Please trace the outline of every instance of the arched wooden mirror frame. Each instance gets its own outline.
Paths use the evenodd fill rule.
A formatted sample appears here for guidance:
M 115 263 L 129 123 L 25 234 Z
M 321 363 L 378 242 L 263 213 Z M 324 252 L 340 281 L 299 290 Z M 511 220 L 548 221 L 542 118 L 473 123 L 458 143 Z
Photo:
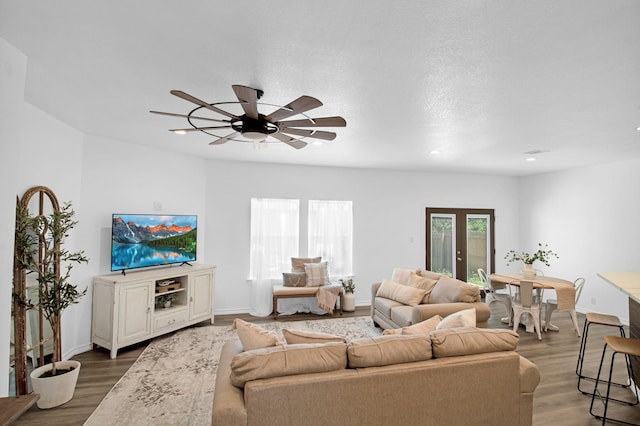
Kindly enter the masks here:
M 27 307 L 24 301 L 28 300 L 27 287 L 27 271 L 23 268 L 18 260 L 22 254 L 19 243 L 18 216 L 27 214 L 47 220 L 47 213 L 59 212 L 60 208 L 58 200 L 54 192 L 46 186 L 36 186 L 27 190 L 21 198 L 16 197 L 16 238 L 14 245 L 13 292 L 14 336 L 15 346 L 14 350 L 15 362 L 15 377 L 16 395 L 28 395 L 28 377 L 27 358 L 29 352 L 37 349 L 40 365 L 44 364 L 45 350 L 44 352 L 45 343 L 53 338 L 52 336 L 43 338 L 45 321 L 42 312 L 38 309 L 38 331 L 39 341 L 33 343 L 31 347 L 27 347 Z M 35 252 L 39 264 L 41 264 L 43 254 L 42 243 L 46 237 L 47 232 L 46 226 L 43 235 L 38 236 L 38 248 Z M 31 201 L 37 195 L 37 212 L 29 212 Z M 56 274 L 60 275 L 60 266 L 59 259 L 54 259 L 54 270 Z M 61 359 L 61 353 L 53 355 Z

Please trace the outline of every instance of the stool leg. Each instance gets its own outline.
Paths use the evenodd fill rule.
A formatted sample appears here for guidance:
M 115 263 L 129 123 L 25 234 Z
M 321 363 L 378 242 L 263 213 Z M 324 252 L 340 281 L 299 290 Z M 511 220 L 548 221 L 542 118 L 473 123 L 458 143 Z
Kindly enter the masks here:
M 597 380 L 594 377 L 583 375 L 582 372 L 586 347 L 587 336 L 591 323 L 585 322 L 581 343 L 576 372 L 578 376 L 578 382 L 577 387 L 580 392 L 585 395 L 592 395 L 591 392 L 581 389 L 581 380 Z M 619 387 L 628 388 L 631 384 L 631 378 L 633 377 L 631 370 L 630 360 L 628 356 L 625 357 L 628 375 L 628 379 L 626 383 L 611 382 L 611 385 Z M 626 338 L 626 335 L 623 328 L 618 326 L 621 337 Z M 619 402 L 626 402 L 624 401 L 615 400 Z
M 597 393 L 599 398 L 601 398 L 598 388 L 599 381 L 604 360 L 607 347 L 607 344 L 605 343 L 602 354 L 601 359 L 601 360 L 595 382 L 593 393 L 591 394 L 592 398 L 590 406 L 590 414 L 596 418 L 600 418 L 599 416 L 594 413 L 593 412 L 593 407 L 596 395 Z
M 582 371 L 582 363 L 584 355 L 586 341 L 589 327 L 590 323 L 585 320 L 581 342 L 578 359 L 576 366 L 576 375 L 580 378 Z M 578 385 L 579 388 L 579 382 Z
M 615 401 L 624 403 L 631 406 L 637 405 L 640 401 L 637 395 L 635 395 L 635 402 L 625 401 L 618 400 L 610 397 L 610 392 L 612 384 L 612 378 L 615 356 L 619 353 L 614 351 L 612 354 L 607 385 L 607 390 L 604 402 L 604 410 L 602 416 L 597 415 L 593 413 L 593 405 L 597 392 L 599 398 L 602 400 L 600 393 L 597 388 L 603 363 L 607 345 L 606 344 L 603 350 L 603 354 L 595 385 L 590 408 L 590 414 L 598 419 L 602 419 L 602 425 L 604 426 L 607 420 L 619 423 L 638 426 L 637 424 L 618 419 L 608 418 L 607 415 L 609 401 Z M 623 354 L 626 356 L 629 354 Z

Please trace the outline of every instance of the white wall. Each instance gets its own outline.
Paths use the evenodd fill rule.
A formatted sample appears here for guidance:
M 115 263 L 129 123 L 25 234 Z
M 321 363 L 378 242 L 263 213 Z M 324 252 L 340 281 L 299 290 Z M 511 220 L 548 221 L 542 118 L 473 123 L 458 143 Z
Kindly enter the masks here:
M 640 198 L 638 188 L 640 181 L 640 159 L 523 178 L 520 183 L 520 230 L 524 249 L 531 250 L 540 242 L 549 244 L 550 248 L 559 254 L 560 259 L 553 260 L 551 268 L 542 267 L 551 275 L 574 280 L 580 276 L 587 279 L 578 307 L 581 312 L 592 311 L 616 315 L 624 322 L 628 323 L 628 301 L 624 294 L 597 276 L 597 272 L 624 271 L 640 271 L 640 230 L 638 215 L 640 208 Z
M 249 268 L 250 202 L 251 197 L 300 199 L 303 212 L 309 199 L 353 200 L 354 228 L 354 267 L 357 305 L 370 304 L 370 284 L 389 277 L 394 267 L 424 268 L 425 264 L 425 207 L 442 207 L 494 208 L 496 212 L 496 248 L 499 253 L 518 243 L 517 200 L 517 178 L 474 175 L 463 175 L 318 167 L 254 164 L 256 163 L 210 162 L 207 168 L 207 262 L 217 264 L 215 311 L 220 314 L 248 312 L 250 302 L 250 285 L 247 281 Z M 306 255 L 306 240 L 300 244 L 301 255 Z M 497 261 L 497 270 L 503 267 L 501 257 Z M 303 240 L 306 231 L 301 229 Z

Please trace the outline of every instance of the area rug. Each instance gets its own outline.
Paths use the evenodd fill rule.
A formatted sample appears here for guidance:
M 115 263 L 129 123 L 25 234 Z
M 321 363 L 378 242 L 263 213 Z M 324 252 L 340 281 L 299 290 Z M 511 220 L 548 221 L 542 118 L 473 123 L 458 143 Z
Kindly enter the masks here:
M 197 326 L 175 332 L 170 335 L 154 339 L 130 368 L 111 390 L 84 424 L 90 426 L 119 425 L 177 425 L 194 426 L 211 424 L 211 410 L 219 357 L 223 343 L 237 338 L 237 333 L 228 326 Z M 374 327 L 370 317 L 354 317 L 341 319 L 324 319 L 300 321 L 279 321 L 259 325 L 280 334 L 284 328 L 322 332 L 343 336 L 349 341 L 355 338 L 381 336 L 381 330 Z

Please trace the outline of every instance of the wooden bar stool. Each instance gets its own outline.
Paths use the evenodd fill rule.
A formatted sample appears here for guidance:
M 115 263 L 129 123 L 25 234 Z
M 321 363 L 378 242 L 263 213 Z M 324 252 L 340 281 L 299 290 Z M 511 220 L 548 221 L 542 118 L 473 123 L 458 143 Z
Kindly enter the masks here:
M 582 374 L 585 353 L 589 328 L 592 324 L 618 328 L 621 337 L 625 338 L 626 337 L 623 324 L 622 324 L 617 316 L 594 313 L 587 313 L 584 325 L 578 359 L 576 367 L 576 374 L 578 377 L 578 382 L 577 387 L 580 392 L 586 395 L 591 395 L 590 391 L 581 390 L 581 380 L 596 380 L 596 377 L 587 376 Z M 632 381 L 625 384 L 613 382 L 611 385 L 623 387 L 629 387 Z M 627 367 L 629 373 L 629 377 L 632 377 L 630 371 L 630 363 L 628 357 L 626 357 Z
M 640 356 L 640 339 L 611 336 L 609 335 L 605 337 L 605 343 L 592 397 L 590 408 L 590 414 L 598 419 L 602 419 L 603 426 L 607 420 L 625 424 L 636 425 L 636 423 L 632 423 L 621 420 L 606 417 L 609 401 L 612 400 L 625 403 L 631 406 L 637 405 L 640 401 L 634 392 L 635 401 L 623 401 L 610 398 L 611 383 L 615 358 L 615 354 L 623 354 L 627 360 L 627 363 L 630 367 L 629 360 L 629 355 Z M 598 389 L 599 381 L 607 347 L 610 347 L 613 352 L 609 372 L 609 377 L 607 383 L 607 391 L 604 400 L 604 411 L 601 417 L 593 412 L 593 407 L 596 396 L 601 400 L 603 399 Z M 630 381 L 633 373 L 631 366 L 628 370 Z

